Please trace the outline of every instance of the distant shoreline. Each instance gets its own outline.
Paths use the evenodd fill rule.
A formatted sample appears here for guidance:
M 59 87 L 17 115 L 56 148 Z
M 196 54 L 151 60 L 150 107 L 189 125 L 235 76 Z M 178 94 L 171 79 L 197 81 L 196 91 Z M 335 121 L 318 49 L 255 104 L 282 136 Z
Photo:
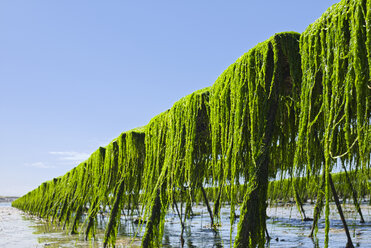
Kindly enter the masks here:
M 0 203 L 9 202 L 11 202 L 19 198 L 20 197 L 10 196 L 0 196 Z

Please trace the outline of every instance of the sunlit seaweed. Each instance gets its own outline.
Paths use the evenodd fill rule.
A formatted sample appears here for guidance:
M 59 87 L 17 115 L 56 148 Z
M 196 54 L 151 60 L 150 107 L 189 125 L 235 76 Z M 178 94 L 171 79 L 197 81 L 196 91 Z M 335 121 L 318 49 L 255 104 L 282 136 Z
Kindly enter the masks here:
M 181 99 L 170 109 L 153 118 L 146 126 L 123 133 L 104 148 L 100 147 L 90 158 L 62 176 L 46 182 L 12 203 L 14 207 L 62 224 L 72 234 L 79 232 L 84 233 L 87 239 L 94 237 L 99 215 L 109 215 L 105 230 L 104 246 L 114 246 L 123 209 L 130 210 L 129 214 L 139 213 L 145 229 L 141 247 L 161 247 L 166 212 L 171 207 L 175 208 L 182 224 L 192 212 L 192 205 L 202 200 L 207 205 L 213 227 L 217 229 L 220 209 L 223 203 L 230 203 L 231 235 L 235 217 L 235 211 L 240 202 L 240 215 L 234 247 L 264 247 L 266 235 L 266 216 L 267 200 L 294 198 L 300 212 L 305 216 L 301 207 L 302 201 L 307 198 L 317 198 L 314 224 L 315 228 L 325 198 L 325 245 L 328 246 L 330 186 L 330 174 L 335 166 L 341 165 L 339 174 L 334 176 L 337 192 L 352 199 L 360 213 L 358 198 L 370 195 L 370 165 L 371 133 L 370 129 L 371 49 L 371 0 L 344 0 L 329 9 L 301 35 L 293 32 L 280 33 L 259 44 L 242 56 L 217 79 L 213 86 L 195 92 Z M 177 203 L 186 204 L 185 213 L 179 212 Z M 276 191 L 277 187 L 287 188 L 286 196 Z M 212 214 L 208 201 L 214 201 L 214 209 Z M 82 215 L 87 215 L 81 224 Z

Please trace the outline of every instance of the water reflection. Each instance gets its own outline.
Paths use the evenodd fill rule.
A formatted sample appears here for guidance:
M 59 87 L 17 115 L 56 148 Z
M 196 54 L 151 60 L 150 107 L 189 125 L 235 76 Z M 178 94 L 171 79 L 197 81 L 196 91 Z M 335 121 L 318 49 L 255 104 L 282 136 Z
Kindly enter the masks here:
M 269 208 L 267 213 L 270 217 L 267 221 L 267 228 L 272 239 L 266 243 L 265 247 L 270 248 L 280 247 L 284 248 L 293 247 L 323 247 L 324 239 L 324 219 L 319 220 L 317 237 L 312 239 L 306 236 L 309 234 L 312 222 L 311 221 L 303 222 L 300 219 L 300 215 L 294 205 L 282 205 L 273 208 Z M 26 229 L 20 229 L 22 225 L 31 228 L 33 236 L 41 246 L 31 246 L 34 247 L 102 247 L 102 243 L 104 232 L 101 228 L 97 228 L 97 233 L 94 239 L 88 242 L 84 241 L 84 235 L 69 235 L 59 226 L 48 223 L 34 217 L 24 215 L 23 219 L 9 218 L 7 225 L 17 227 L 18 229 L 18 240 L 26 237 L 23 245 L 11 247 L 29 247 L 30 237 L 26 235 Z M 235 237 L 237 233 L 236 228 L 238 221 L 234 224 L 232 235 L 230 236 L 230 227 L 229 210 L 228 206 L 222 208 L 220 221 L 221 225 L 216 232 L 210 226 L 210 221 L 207 210 L 202 206 L 193 206 L 194 216 L 186 221 L 183 237 L 184 237 L 184 247 L 193 248 L 199 247 L 212 248 L 230 247 L 234 240 L 230 240 L 230 237 Z M 358 247 L 371 247 L 371 206 L 367 205 L 362 205 L 362 209 L 366 222 L 361 224 L 357 218 L 357 214 L 352 210 L 354 206 L 344 206 L 348 224 L 352 237 L 354 245 Z M 136 220 L 137 216 L 131 217 L 123 216 L 119 230 L 116 247 L 140 247 L 140 238 L 145 228 L 144 224 L 141 233 L 137 233 L 140 228 Z M 163 247 L 169 248 L 176 247 L 181 247 L 182 243 L 180 238 L 181 230 L 181 224 L 177 215 L 170 210 L 165 222 L 164 231 Z M 347 240 L 341 223 L 334 208 L 332 211 L 330 223 L 330 247 L 344 247 Z M 107 221 L 107 217 L 100 216 L 98 222 L 98 227 L 103 227 Z M 307 215 L 312 215 L 313 205 L 308 204 L 304 205 Z M 21 216 L 21 212 L 15 210 L 19 216 Z M 138 237 L 133 241 L 134 236 Z M 239 215 L 238 210 L 235 214 Z
M 312 225 L 312 221 L 302 221 L 295 205 L 291 204 L 269 208 L 267 212 L 270 217 L 267 221 L 267 228 L 272 239 L 266 243 L 265 247 L 275 248 L 276 247 L 321 247 L 324 243 L 324 231 L 325 223 L 323 218 L 319 222 L 317 236 L 313 239 L 308 237 Z M 196 206 L 193 210 L 195 214 L 192 219 L 187 220 L 184 237 L 185 241 L 184 247 L 228 247 L 235 241 L 230 239 L 230 226 L 229 211 L 228 207 L 222 208 L 221 217 L 221 225 L 216 233 L 208 226 L 210 221 L 206 210 L 200 206 Z M 355 246 L 364 247 L 371 247 L 371 206 L 363 204 L 362 209 L 366 218 L 366 223 L 360 223 L 353 211 L 354 207 L 350 205 L 344 205 L 347 215 L 347 221 L 352 234 L 352 239 Z M 331 206 L 332 212 L 330 219 L 330 247 L 344 247 L 347 241 L 342 224 L 336 212 L 335 206 Z M 170 213 L 165 224 L 164 247 L 181 247 L 180 235 L 181 226 L 179 221 Z M 313 205 L 308 204 L 304 206 L 308 215 L 312 215 Z M 236 237 L 237 231 L 236 232 L 237 221 L 232 232 L 232 237 Z M 235 214 L 239 215 L 238 210 Z
M 24 220 L 30 221 L 31 219 L 33 225 L 29 226 L 34 230 L 33 234 L 37 236 L 37 241 L 45 247 L 74 247 L 88 248 L 103 247 L 104 229 L 99 228 L 94 238 L 89 241 L 85 241 L 83 234 L 79 235 L 71 235 L 67 234 L 65 229 L 64 231 L 60 225 L 58 225 L 49 223 L 31 216 L 23 216 Z M 116 247 L 140 247 L 140 239 L 134 239 L 126 235 L 123 235 L 120 233 L 117 238 Z M 101 218 L 99 221 L 99 225 L 103 224 L 107 221 Z M 126 228 L 130 225 L 121 225 L 120 229 L 124 228 L 126 229 L 122 231 L 129 230 Z M 123 224 L 127 222 L 123 222 Z

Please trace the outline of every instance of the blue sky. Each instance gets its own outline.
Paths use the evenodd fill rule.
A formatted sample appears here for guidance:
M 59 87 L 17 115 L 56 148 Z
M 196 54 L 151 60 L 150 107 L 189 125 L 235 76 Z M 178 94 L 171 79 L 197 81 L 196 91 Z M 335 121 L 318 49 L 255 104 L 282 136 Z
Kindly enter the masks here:
M 2 0 L 0 7 L 0 195 L 23 195 L 43 182 L 63 174 L 85 159 L 100 146 L 104 146 L 122 132 L 148 123 L 151 118 L 171 107 L 175 101 L 194 91 L 211 85 L 224 70 L 240 56 L 258 43 L 264 41 L 275 33 L 286 31 L 302 32 L 329 7 L 338 1 L 322 0 L 300 1 L 157 1 L 78 1 Z

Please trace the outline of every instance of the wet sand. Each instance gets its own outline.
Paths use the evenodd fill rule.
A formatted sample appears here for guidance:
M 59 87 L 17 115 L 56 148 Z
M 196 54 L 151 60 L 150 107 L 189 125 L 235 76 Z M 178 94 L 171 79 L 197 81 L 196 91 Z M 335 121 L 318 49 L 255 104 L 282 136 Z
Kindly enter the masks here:
M 33 229 L 30 227 L 33 223 L 22 218 L 22 212 L 10 206 L 10 203 L 0 203 L 0 247 L 44 247 L 43 244 L 39 244 L 37 238 L 33 233 Z
M 94 241 L 84 241 L 83 235 L 69 235 L 58 226 L 49 224 L 42 220 L 32 216 L 30 216 L 15 208 L 11 207 L 11 203 L 0 203 L 0 248 L 31 248 L 48 247 L 71 247 L 88 248 L 86 247 L 94 248 L 103 247 L 103 230 L 99 230 Z M 133 243 L 131 238 L 120 235 L 117 240 L 116 247 L 139 247 L 140 243 L 138 239 Z

